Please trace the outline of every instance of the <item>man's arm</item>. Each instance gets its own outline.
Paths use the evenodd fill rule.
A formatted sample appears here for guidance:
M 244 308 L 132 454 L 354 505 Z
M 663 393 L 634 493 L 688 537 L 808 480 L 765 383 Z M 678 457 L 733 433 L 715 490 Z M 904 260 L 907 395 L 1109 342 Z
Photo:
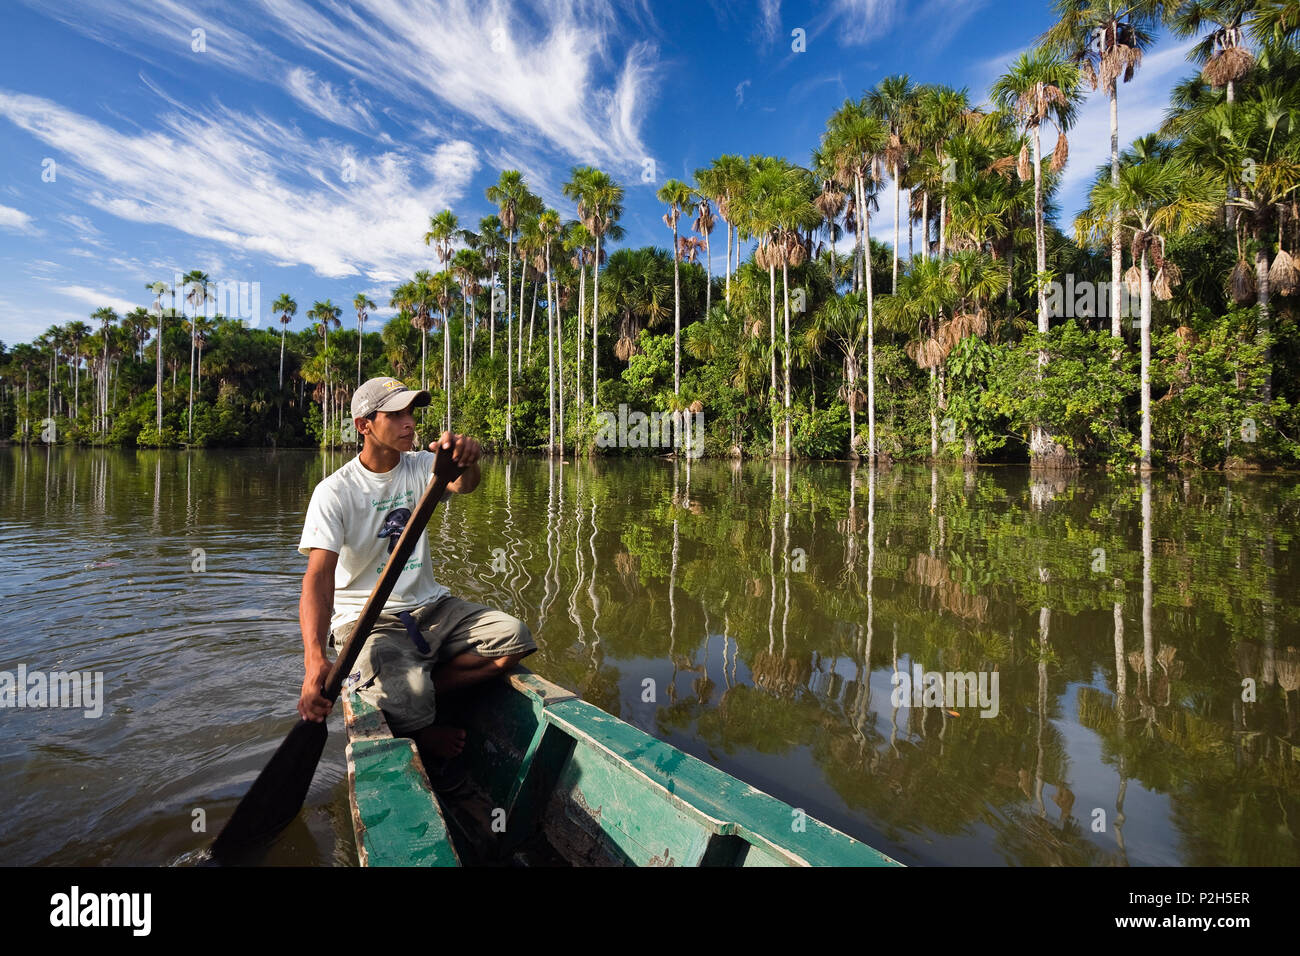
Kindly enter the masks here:
M 333 705 L 320 692 L 331 667 L 326 655 L 334 595 L 334 575 L 338 556 L 336 552 L 321 548 L 312 548 L 309 555 L 308 567 L 303 579 L 299 610 L 304 649 L 305 675 L 298 705 L 299 714 L 304 719 L 320 722 L 331 712 Z

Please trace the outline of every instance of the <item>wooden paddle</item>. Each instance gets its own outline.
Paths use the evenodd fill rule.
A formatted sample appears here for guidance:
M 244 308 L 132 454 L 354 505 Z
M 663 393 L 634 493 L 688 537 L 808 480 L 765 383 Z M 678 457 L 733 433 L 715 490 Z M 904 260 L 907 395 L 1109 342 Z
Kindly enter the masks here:
M 284 740 L 216 838 L 210 852 L 217 861 L 233 861 L 239 854 L 270 842 L 301 810 L 325 744 L 327 733 L 326 723 L 301 719 Z M 455 481 L 464 469 L 453 461 L 451 450 L 437 449 L 431 479 L 404 528 L 349 637 L 329 673 L 321 692 L 328 701 L 336 702 L 344 682 L 381 613 L 417 541 L 450 482 Z

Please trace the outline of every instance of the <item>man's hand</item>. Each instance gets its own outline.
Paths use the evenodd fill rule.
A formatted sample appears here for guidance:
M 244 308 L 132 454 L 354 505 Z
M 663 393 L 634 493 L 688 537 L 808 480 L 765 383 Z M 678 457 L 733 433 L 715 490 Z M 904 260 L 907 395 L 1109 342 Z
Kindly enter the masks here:
M 323 660 L 307 665 L 298 706 L 298 712 L 303 719 L 321 723 L 332 710 L 333 703 L 321 695 L 321 690 L 328 675 L 331 667 L 329 660 Z
M 481 454 L 481 445 L 477 440 L 468 436 L 455 434 L 449 431 L 444 431 L 437 441 L 429 445 L 429 450 L 436 454 L 439 449 L 451 450 L 453 461 L 464 469 L 462 476 L 447 486 L 448 493 L 465 494 L 475 489 L 481 479 L 481 473 L 478 464 Z

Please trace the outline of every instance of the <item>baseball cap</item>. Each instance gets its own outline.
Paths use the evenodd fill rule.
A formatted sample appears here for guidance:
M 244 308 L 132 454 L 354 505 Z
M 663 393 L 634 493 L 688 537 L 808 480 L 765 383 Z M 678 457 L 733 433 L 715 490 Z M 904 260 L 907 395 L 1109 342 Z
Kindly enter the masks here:
M 397 379 L 390 377 L 377 377 L 366 381 L 354 392 L 351 402 L 351 413 L 353 418 L 363 418 L 377 411 L 393 412 L 404 410 L 410 407 L 420 407 L 429 405 L 431 401 L 430 393 L 425 390 L 413 390 Z

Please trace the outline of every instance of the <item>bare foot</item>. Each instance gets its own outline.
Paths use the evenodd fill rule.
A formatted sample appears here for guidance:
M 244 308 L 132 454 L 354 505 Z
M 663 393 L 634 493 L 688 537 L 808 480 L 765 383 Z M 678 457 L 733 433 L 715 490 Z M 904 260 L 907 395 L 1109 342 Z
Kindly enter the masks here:
M 432 755 L 438 758 L 447 759 L 454 758 L 463 752 L 466 739 L 466 732 L 462 729 L 440 726 L 434 726 L 422 730 L 419 734 L 419 743 Z

